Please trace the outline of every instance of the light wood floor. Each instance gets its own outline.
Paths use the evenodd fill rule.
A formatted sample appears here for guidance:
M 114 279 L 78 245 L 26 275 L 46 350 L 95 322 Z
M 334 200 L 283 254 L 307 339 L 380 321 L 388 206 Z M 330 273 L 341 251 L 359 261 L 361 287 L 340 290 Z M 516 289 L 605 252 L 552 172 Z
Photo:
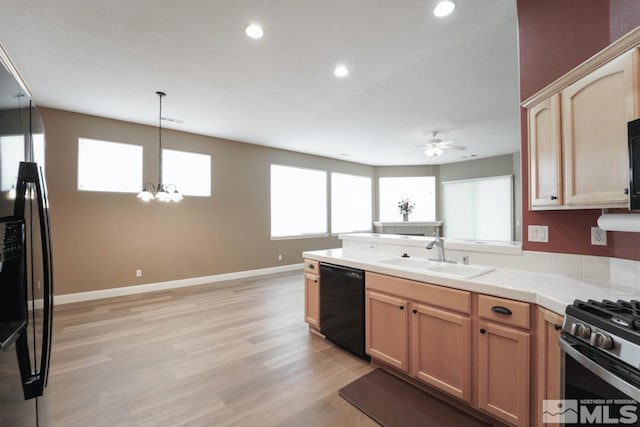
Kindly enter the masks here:
M 339 349 L 332 344 L 310 333 L 303 319 L 303 276 L 300 271 L 248 280 L 222 283 L 55 307 L 52 363 L 44 407 L 46 426 L 337 426 L 377 426 L 337 394 L 339 388 L 372 370 L 369 364 Z

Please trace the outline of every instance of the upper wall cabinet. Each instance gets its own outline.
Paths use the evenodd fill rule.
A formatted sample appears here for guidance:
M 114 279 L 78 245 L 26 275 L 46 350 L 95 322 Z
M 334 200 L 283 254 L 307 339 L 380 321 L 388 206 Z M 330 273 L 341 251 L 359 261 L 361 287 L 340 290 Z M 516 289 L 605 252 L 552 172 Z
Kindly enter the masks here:
M 572 209 L 626 207 L 628 202 L 626 191 L 628 180 L 627 122 L 640 116 L 640 48 L 636 47 L 640 41 L 640 28 L 582 64 L 523 103 L 528 110 L 529 144 L 529 206 L 531 210 L 552 209 Z
M 529 181 L 530 189 L 530 201 L 531 207 L 561 206 L 563 201 L 561 184 L 562 180 L 561 147 L 560 118 L 560 95 L 556 94 L 534 106 L 529 111 L 529 147 L 530 177 Z
M 572 84 L 561 92 L 562 106 L 562 130 L 564 161 L 564 204 L 569 205 L 594 205 L 627 204 L 627 196 L 625 190 L 629 185 L 628 174 L 627 122 L 636 118 L 634 100 L 638 95 L 634 86 L 634 80 L 638 74 L 634 68 L 634 57 L 638 49 L 633 50 L 622 55 Z

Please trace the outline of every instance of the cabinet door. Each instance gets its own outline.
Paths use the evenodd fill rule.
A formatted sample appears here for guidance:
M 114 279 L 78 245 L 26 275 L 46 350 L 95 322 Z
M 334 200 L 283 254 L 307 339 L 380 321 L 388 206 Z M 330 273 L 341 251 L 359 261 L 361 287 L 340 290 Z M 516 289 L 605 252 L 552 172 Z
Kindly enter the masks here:
M 469 402 L 471 398 L 471 322 L 468 316 L 457 314 L 418 304 L 413 304 L 411 318 L 411 374 L 421 380 L 433 386 L 458 398 Z
M 403 299 L 367 290 L 365 311 L 366 319 L 366 352 L 372 357 L 408 373 L 408 301 Z
M 562 193 L 561 189 L 562 177 L 561 145 L 560 110 L 560 95 L 557 94 L 531 108 L 528 113 L 529 139 L 529 165 L 530 207 L 557 206 L 562 205 Z
M 592 205 L 627 204 L 627 196 L 624 192 L 628 185 L 627 122 L 636 117 L 634 103 L 638 95 L 634 86 L 634 75 L 638 75 L 634 68 L 634 49 L 599 68 L 571 85 L 562 91 L 562 114 L 565 205 Z
M 311 326 L 318 329 L 320 328 L 320 275 L 305 273 L 305 321 Z
M 556 400 L 561 399 L 561 352 L 558 341 L 560 336 L 560 330 L 563 320 L 562 316 L 539 307 L 537 321 L 537 339 L 536 370 L 537 390 L 536 403 L 534 406 L 536 413 L 536 424 L 542 427 L 542 404 L 543 400 L 548 399 Z M 559 424 L 544 424 L 549 427 L 557 426 Z
M 530 334 L 513 328 L 501 326 L 490 322 L 480 321 L 478 360 L 478 402 L 479 408 L 511 424 L 518 426 L 529 426 L 530 350 Z

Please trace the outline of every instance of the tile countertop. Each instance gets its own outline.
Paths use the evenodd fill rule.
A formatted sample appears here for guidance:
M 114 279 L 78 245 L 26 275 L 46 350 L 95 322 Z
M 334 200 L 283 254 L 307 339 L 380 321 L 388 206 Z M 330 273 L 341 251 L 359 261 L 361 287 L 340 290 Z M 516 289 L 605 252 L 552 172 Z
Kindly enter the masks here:
M 572 304 L 575 299 L 616 300 L 640 299 L 640 290 L 634 287 L 574 279 L 564 276 L 498 268 L 490 272 L 469 279 L 465 279 L 444 275 L 424 273 L 416 269 L 382 263 L 381 261 L 391 259 L 393 255 L 343 248 L 303 252 L 303 258 L 361 269 L 368 271 L 464 290 L 533 303 L 560 314 L 564 314 L 567 305 Z M 412 257 L 417 260 L 422 258 Z

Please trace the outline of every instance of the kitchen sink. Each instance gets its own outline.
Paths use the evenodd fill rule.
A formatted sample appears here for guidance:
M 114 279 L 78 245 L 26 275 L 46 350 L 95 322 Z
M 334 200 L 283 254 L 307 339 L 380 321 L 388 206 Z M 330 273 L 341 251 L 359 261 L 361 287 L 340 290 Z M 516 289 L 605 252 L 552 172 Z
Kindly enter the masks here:
M 403 267 L 414 270 L 419 270 L 428 273 L 438 275 L 444 275 L 452 277 L 468 279 L 481 275 L 494 270 L 494 267 L 481 265 L 468 265 L 456 263 L 450 263 L 426 260 L 427 259 L 401 258 L 395 258 L 381 261 L 381 263 Z

